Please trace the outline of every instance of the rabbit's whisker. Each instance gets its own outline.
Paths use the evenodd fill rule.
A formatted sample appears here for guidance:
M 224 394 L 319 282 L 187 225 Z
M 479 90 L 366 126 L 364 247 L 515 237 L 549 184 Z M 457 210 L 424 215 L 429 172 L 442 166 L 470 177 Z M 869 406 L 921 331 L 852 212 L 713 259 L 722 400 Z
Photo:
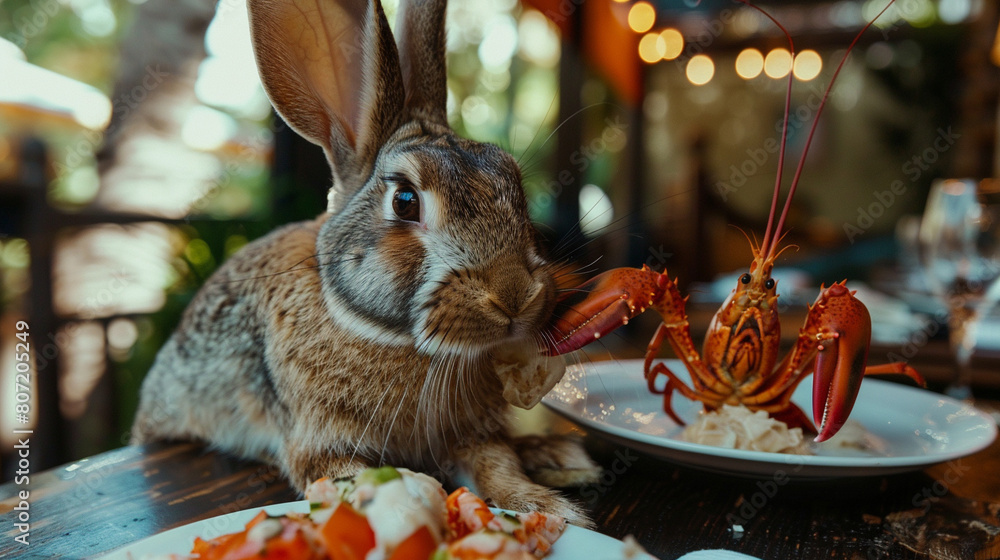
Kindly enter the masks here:
M 606 102 L 595 103 L 579 109 L 561 121 L 550 133 L 541 144 L 540 146 L 544 146 L 561 128 L 571 120 L 586 111 L 599 106 L 606 105 L 619 108 L 624 111 L 624 109 L 613 103 L 604 101 Z M 539 148 L 529 159 L 526 165 L 530 165 L 533 158 L 537 157 L 540 152 Z M 526 153 L 531 147 L 537 137 L 537 133 L 536 136 L 526 150 Z M 553 98 L 553 103 L 556 101 Z
M 541 126 L 536 131 L 528 145 L 519 157 L 516 159 L 518 166 L 523 169 L 529 164 L 526 162 L 522 162 L 520 158 L 529 155 L 528 159 L 529 161 L 534 158 L 534 154 L 530 155 L 532 148 L 541 132 Z M 545 122 L 556 105 L 558 97 L 554 95 L 541 122 Z
M 379 461 L 379 466 L 384 465 L 385 454 L 389 444 L 394 426 L 400 410 L 405 402 L 408 394 L 409 387 L 404 387 L 404 392 L 398 403 L 394 414 L 386 431 L 385 441 L 380 454 Z
M 372 415 L 358 439 L 357 443 L 351 457 L 350 462 L 353 462 L 356 455 L 364 440 L 364 438 L 372 423 L 380 411 L 383 403 L 390 390 L 393 386 L 393 383 L 389 383 L 373 410 Z
M 551 251 L 553 255 L 557 255 L 559 260 L 570 260 L 572 256 L 587 246 L 607 235 L 626 230 L 633 225 L 644 225 L 660 219 L 653 217 L 642 217 L 637 210 L 626 214 L 593 232 L 593 237 L 584 241 L 579 245 L 562 255 L 567 246 L 578 242 L 582 233 L 582 229 L 575 229 L 565 234 L 556 244 Z M 666 202 L 675 197 L 690 193 L 696 189 L 692 188 L 663 197 L 650 203 L 648 208 Z
M 566 271 L 562 269 L 553 277 L 558 279 L 569 276 L 581 274 L 586 274 L 594 269 L 599 262 L 603 259 L 603 256 L 598 256 L 588 263 L 582 265 L 571 271 Z

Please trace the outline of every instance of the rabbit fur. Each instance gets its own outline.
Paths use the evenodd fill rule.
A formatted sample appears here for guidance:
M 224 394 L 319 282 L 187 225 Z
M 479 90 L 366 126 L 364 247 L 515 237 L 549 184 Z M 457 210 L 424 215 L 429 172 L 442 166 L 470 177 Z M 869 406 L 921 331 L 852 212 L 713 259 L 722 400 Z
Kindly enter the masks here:
M 444 0 L 403 0 L 395 41 L 378 0 L 250 0 L 248 5 L 255 54 L 263 85 L 277 111 L 293 129 L 323 148 L 334 172 L 328 210 L 313 221 L 285 226 L 243 248 L 218 269 L 194 299 L 144 381 L 132 438 L 136 443 L 178 439 L 197 439 L 229 452 L 278 464 L 297 489 L 322 476 L 350 476 L 371 465 L 390 464 L 428 471 L 448 480 L 464 472 L 484 498 L 505 509 L 554 512 L 581 526 L 590 523 L 582 508 L 527 475 L 566 486 L 593 482 L 599 472 L 576 439 L 550 437 L 514 438 L 506 425 L 509 402 L 530 407 L 561 377 L 562 360 L 539 355 L 540 332 L 555 303 L 553 267 L 540 256 L 516 161 L 497 147 L 457 137 L 447 124 L 444 55 Z M 529 397 L 514 399 L 510 387 L 527 380 L 534 389 Z

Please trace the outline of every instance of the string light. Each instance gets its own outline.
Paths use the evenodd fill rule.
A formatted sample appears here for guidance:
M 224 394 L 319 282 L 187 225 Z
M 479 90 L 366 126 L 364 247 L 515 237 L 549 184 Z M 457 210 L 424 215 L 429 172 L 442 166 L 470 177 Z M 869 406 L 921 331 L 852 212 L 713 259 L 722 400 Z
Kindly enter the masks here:
M 673 60 L 680 56 L 684 49 L 685 43 L 683 36 L 677 29 L 667 28 L 660 32 L 660 37 L 664 40 L 665 50 L 662 56 L 664 60 Z
M 707 55 L 696 55 L 689 60 L 686 69 L 686 74 L 688 79 L 692 84 L 700 86 L 709 83 L 714 76 L 715 70 L 714 62 Z
M 628 15 L 628 22 L 631 29 L 638 33 L 644 33 L 648 31 L 653 27 L 656 17 L 655 11 L 652 5 L 645 1 L 641 1 L 634 4 L 631 8 Z
M 647 63 L 654 63 L 662 59 L 666 50 L 666 44 L 661 35 L 657 33 L 648 33 L 642 37 L 639 43 L 638 48 L 639 55 L 642 60 Z
M 764 71 L 767 76 L 774 79 L 779 79 L 785 77 L 792 69 L 792 57 L 789 51 L 783 48 L 777 48 L 769 52 L 764 61 Z
M 748 48 L 739 53 L 735 62 L 736 73 L 743 79 L 748 80 L 755 78 L 760 75 L 764 68 L 764 56 L 760 51 L 754 48 Z
M 793 72 L 796 78 L 801 81 L 809 81 L 817 77 L 821 72 L 823 65 L 822 59 L 816 51 L 810 50 L 804 50 L 796 55 L 794 62 Z

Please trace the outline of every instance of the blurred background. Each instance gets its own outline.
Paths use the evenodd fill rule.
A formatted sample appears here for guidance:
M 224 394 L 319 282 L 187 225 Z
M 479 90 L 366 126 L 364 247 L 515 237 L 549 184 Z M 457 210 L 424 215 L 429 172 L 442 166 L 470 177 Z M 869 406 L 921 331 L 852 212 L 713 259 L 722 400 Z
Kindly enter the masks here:
M 16 322 L 28 321 L 34 362 L 30 426 L 35 429 L 32 471 L 126 444 L 142 378 L 198 287 L 234 251 L 278 225 L 322 213 L 330 174 L 321 152 L 276 121 L 259 83 L 249 43 L 245 3 L 234 0 L 0 0 L 0 372 L 4 481 L 13 475 L 10 451 L 14 398 Z M 771 0 L 763 4 L 796 38 L 794 59 L 782 34 L 763 16 L 731 0 L 452 0 L 448 13 L 449 120 L 460 134 L 509 149 L 523 166 L 531 215 L 548 241 L 552 256 L 590 273 L 623 265 L 668 268 L 692 296 L 690 310 L 696 336 L 752 257 L 743 232 L 763 236 L 777 165 L 787 76 L 793 75 L 787 174 L 796 166 L 823 93 L 853 36 L 885 6 L 883 0 Z M 899 0 L 864 37 L 844 66 L 816 134 L 790 214 L 787 242 L 798 247 L 782 256 L 782 299 L 791 338 L 820 283 L 850 278 L 878 319 L 873 359 L 920 356 L 948 371 L 946 327 L 908 272 L 916 267 L 916 231 L 931 182 L 942 177 L 996 178 L 1000 43 L 997 38 L 1000 9 L 993 0 Z M 592 357 L 641 355 L 657 319 L 649 316 L 589 353 Z M 982 386 L 1000 385 L 995 349 L 983 351 Z M 392 21 L 399 0 L 384 0 Z

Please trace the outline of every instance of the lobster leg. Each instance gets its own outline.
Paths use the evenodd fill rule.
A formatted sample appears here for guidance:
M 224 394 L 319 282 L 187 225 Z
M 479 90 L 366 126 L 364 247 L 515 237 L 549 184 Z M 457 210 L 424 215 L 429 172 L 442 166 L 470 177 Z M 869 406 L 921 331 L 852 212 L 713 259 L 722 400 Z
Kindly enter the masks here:
M 913 368 L 908 365 L 904 362 L 892 362 L 892 363 L 869 366 L 864 371 L 864 376 L 891 375 L 904 375 L 912 380 L 921 386 L 925 386 L 926 382 L 922 376 Z
M 664 412 L 679 425 L 683 426 L 686 423 L 677 416 L 672 407 L 672 395 L 674 390 L 678 390 L 687 398 L 693 401 L 700 401 L 707 404 L 718 406 L 718 403 L 714 403 L 704 395 L 690 388 L 686 385 L 663 363 L 657 363 L 647 375 L 650 385 L 650 389 L 656 393 L 661 393 L 664 395 L 663 406 Z M 665 375 L 667 378 L 667 383 L 663 390 L 653 390 L 653 381 L 660 375 Z
M 790 403 L 776 405 L 776 410 L 770 410 L 766 407 L 762 409 L 767 411 L 771 417 L 786 424 L 790 428 L 800 427 L 806 433 L 815 434 L 816 430 L 809 418 L 797 405 Z
M 721 401 L 733 391 L 730 385 L 721 380 L 710 371 L 695 349 L 690 334 L 686 314 L 681 322 L 661 323 L 649 345 L 645 356 L 644 371 L 650 392 L 656 392 L 654 384 L 657 375 L 651 373 L 652 362 L 656 357 L 664 339 L 668 340 L 676 356 L 680 357 L 690 375 L 694 389 L 698 392 L 710 392 Z M 664 322 L 668 320 L 667 316 L 663 318 Z

